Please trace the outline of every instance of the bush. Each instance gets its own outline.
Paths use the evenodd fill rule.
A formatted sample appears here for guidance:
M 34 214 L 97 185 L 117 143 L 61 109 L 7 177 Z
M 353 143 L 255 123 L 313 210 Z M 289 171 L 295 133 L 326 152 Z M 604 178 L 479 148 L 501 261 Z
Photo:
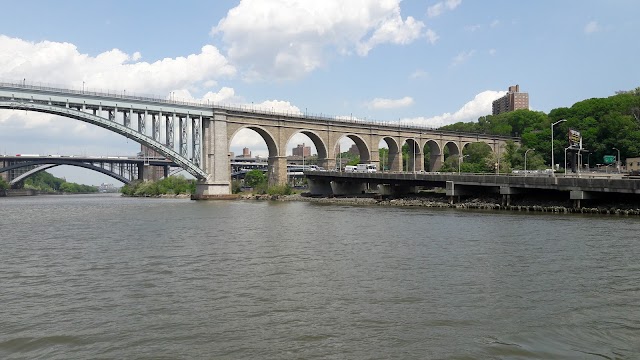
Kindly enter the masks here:
M 291 186 L 288 184 L 284 184 L 286 185 L 277 185 L 269 187 L 267 193 L 270 195 L 291 195 L 293 191 L 292 190 Z

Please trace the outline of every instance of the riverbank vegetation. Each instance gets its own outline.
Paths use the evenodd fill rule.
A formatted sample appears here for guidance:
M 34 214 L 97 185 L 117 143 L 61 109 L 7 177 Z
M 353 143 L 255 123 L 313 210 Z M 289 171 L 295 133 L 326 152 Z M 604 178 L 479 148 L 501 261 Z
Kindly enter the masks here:
M 171 176 L 155 181 L 135 181 L 129 184 L 125 184 L 121 189 L 121 194 L 128 196 L 149 196 L 172 195 L 189 195 L 195 193 L 195 179 L 187 179 L 181 175 L 177 176 Z
M 41 171 L 29 177 L 17 185 L 17 188 L 36 190 L 42 193 L 93 193 L 98 192 L 97 187 L 89 185 L 84 185 L 66 181 L 66 179 L 58 178 L 45 171 Z M 4 186 L 0 183 L 0 189 Z M 6 188 L 9 188 L 8 183 Z
M 4 190 L 9 189 L 9 185 L 4 179 L 0 177 L 0 190 Z

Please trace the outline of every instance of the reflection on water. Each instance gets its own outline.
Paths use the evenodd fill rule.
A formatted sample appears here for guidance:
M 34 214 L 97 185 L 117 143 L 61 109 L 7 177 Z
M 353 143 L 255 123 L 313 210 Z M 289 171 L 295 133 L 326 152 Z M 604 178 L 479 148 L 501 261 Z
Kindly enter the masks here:
M 639 220 L 635 218 L 346 206 L 263 202 L 193 202 L 188 200 L 136 199 L 91 195 L 0 199 L 0 284 L 0 358 L 79 358 L 333 358 L 366 359 L 379 358 L 612 359 L 640 357 L 640 269 Z

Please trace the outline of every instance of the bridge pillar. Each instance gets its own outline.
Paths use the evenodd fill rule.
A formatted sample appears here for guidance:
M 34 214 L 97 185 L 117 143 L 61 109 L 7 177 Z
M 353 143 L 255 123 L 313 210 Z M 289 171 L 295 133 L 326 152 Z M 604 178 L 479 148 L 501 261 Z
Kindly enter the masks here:
M 138 163 L 137 166 L 137 180 L 143 180 L 145 179 L 144 174 L 145 176 L 145 167 L 144 163 Z
M 397 172 L 402 171 L 402 157 L 400 152 L 389 152 L 389 170 L 393 172 Z
M 203 120 L 202 129 L 203 142 L 201 151 L 203 156 L 202 167 L 208 175 L 206 179 L 197 181 L 195 193 L 191 199 L 223 199 L 231 197 L 231 193 L 230 172 L 227 133 L 227 116 L 225 111 L 214 111 L 214 116 L 213 120 Z
M 444 155 L 445 154 L 442 153 L 438 154 L 431 154 L 430 159 L 430 167 L 429 171 L 439 171 L 444 161 Z
M 334 159 L 324 158 L 326 159 L 319 159 L 317 164 L 327 170 L 333 170 L 331 169 L 337 168 L 336 160 Z M 340 171 L 340 169 L 337 170 Z
M 415 155 L 413 154 L 409 154 L 408 165 L 408 170 L 406 171 L 413 172 L 414 170 L 417 172 L 423 170 L 424 170 L 424 165 L 423 154 L 421 153 L 416 153 Z M 414 160 L 415 162 L 415 168 L 414 165 Z
M 283 185 L 287 183 L 287 160 L 285 156 L 276 156 L 274 157 L 268 157 L 268 164 L 269 169 L 268 173 L 269 175 L 268 183 L 270 186 L 275 185 Z

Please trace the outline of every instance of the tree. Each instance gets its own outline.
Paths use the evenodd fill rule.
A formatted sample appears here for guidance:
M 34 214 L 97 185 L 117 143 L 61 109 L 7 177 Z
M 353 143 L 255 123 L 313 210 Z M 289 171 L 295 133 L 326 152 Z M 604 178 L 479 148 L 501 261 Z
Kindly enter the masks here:
M 259 170 L 251 170 L 245 174 L 245 185 L 251 187 L 257 187 L 262 184 L 266 184 L 268 179 L 267 178 L 263 171 Z
M 0 177 L 0 190 L 4 190 L 9 189 L 9 185 L 4 179 Z

